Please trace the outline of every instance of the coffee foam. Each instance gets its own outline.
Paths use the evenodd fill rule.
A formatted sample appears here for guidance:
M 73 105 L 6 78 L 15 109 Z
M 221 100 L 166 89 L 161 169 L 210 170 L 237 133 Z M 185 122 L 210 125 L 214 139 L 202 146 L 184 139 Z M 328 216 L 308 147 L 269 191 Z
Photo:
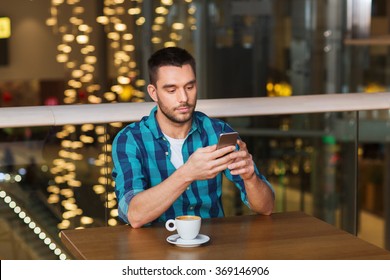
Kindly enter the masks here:
M 199 220 L 200 218 L 199 216 L 187 215 L 183 216 L 176 217 L 177 220 L 182 220 L 180 221 L 187 220 Z

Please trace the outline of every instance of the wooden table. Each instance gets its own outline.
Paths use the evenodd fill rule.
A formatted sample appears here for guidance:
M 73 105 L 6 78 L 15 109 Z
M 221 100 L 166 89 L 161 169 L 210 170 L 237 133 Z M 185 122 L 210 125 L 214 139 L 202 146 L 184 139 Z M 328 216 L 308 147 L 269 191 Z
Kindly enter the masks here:
M 285 213 L 275 213 L 270 216 L 252 215 L 221 218 L 203 219 L 201 233 L 208 235 L 211 239 L 208 243 L 194 248 L 183 248 L 167 243 L 166 238 L 173 233 L 168 232 L 162 224 L 154 227 L 134 229 L 127 225 L 71 230 L 65 230 L 61 232 L 61 239 L 66 247 L 76 259 L 132 259 L 136 260 L 147 259 L 183 259 L 187 260 L 196 259 L 212 259 L 221 260 L 236 259 L 240 260 L 249 259 L 286 260 L 292 259 L 305 260 L 312 259 L 316 260 L 347 259 L 390 259 L 390 252 L 375 246 L 318 219 L 300 212 L 289 212 Z

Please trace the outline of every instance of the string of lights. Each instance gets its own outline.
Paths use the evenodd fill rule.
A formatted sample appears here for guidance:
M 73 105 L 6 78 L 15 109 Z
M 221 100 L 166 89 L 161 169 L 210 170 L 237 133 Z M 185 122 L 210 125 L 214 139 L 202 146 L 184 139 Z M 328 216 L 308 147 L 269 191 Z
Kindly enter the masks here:
M 7 206 L 12 209 L 16 216 L 25 223 L 28 227 L 36 236 L 40 240 L 61 260 L 66 260 L 67 258 L 66 254 L 62 252 L 62 251 L 58 246 L 38 224 L 28 215 L 26 210 L 25 210 L 14 200 L 12 198 L 6 191 L 0 189 L 0 197 Z
M 50 16 L 45 22 L 59 38 L 57 61 L 63 64 L 67 77 L 63 100 L 64 104 L 72 104 L 87 103 L 92 104 L 120 102 L 145 102 L 145 95 L 143 88 L 147 83 L 140 75 L 137 53 L 140 43 L 139 35 L 146 20 L 143 14 L 143 0 L 105 0 L 101 15 L 96 16 L 95 22 L 91 22 L 91 17 L 86 8 L 87 3 L 82 0 L 51 0 Z M 92 186 L 93 192 L 100 198 L 109 214 L 107 224 L 113 226 L 117 224 L 118 212 L 116 208 L 117 203 L 114 191 L 114 182 L 111 178 L 111 152 L 110 135 L 102 125 L 85 124 L 80 127 L 72 125 L 65 125 L 55 136 L 60 140 L 61 146 L 57 158 L 53 160 L 50 170 L 54 178 L 47 188 L 49 193 L 48 202 L 59 205 L 64 209 L 62 222 L 58 224 L 58 229 L 81 228 L 87 225 L 93 225 L 96 221 L 90 216 L 86 215 L 75 197 L 76 189 L 85 186 L 84 179 L 80 175 L 78 171 L 79 166 L 87 162 L 91 167 L 99 170 L 97 180 Z M 151 28 L 152 32 L 151 43 L 154 48 L 183 45 L 192 46 L 192 31 L 196 30 L 196 21 L 195 17 L 196 7 L 191 0 L 180 1 L 166 0 L 152 1 L 153 8 Z M 96 53 L 97 46 L 93 37 L 95 23 L 102 25 L 106 34 L 108 59 L 109 77 L 111 84 L 107 92 L 102 92 L 101 87 L 96 80 L 96 71 L 98 60 Z M 97 156 L 88 156 L 81 152 L 91 145 L 100 149 Z M 117 129 L 122 127 L 123 123 L 109 123 L 110 128 Z

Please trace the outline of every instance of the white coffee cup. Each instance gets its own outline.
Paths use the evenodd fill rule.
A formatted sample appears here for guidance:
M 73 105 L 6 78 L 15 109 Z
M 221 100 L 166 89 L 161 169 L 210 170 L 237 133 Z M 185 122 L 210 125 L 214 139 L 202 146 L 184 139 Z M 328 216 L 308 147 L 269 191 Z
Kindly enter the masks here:
M 201 217 L 197 216 L 190 215 L 187 215 L 183 216 L 179 216 L 174 219 L 171 219 L 167 220 L 165 226 L 167 230 L 172 231 L 177 230 L 177 232 L 182 239 L 189 240 L 196 238 L 199 233 L 201 225 Z

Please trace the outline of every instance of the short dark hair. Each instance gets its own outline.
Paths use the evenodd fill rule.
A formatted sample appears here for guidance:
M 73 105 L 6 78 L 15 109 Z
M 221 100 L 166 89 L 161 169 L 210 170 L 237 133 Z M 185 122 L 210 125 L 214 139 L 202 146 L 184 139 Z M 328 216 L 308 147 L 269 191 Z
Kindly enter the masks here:
M 195 60 L 189 52 L 184 49 L 177 47 L 168 47 L 159 50 L 152 54 L 148 61 L 148 66 L 150 83 L 155 85 L 157 78 L 157 71 L 159 67 L 166 66 L 174 66 L 181 67 L 184 65 L 190 65 L 195 75 L 196 75 L 196 65 Z

